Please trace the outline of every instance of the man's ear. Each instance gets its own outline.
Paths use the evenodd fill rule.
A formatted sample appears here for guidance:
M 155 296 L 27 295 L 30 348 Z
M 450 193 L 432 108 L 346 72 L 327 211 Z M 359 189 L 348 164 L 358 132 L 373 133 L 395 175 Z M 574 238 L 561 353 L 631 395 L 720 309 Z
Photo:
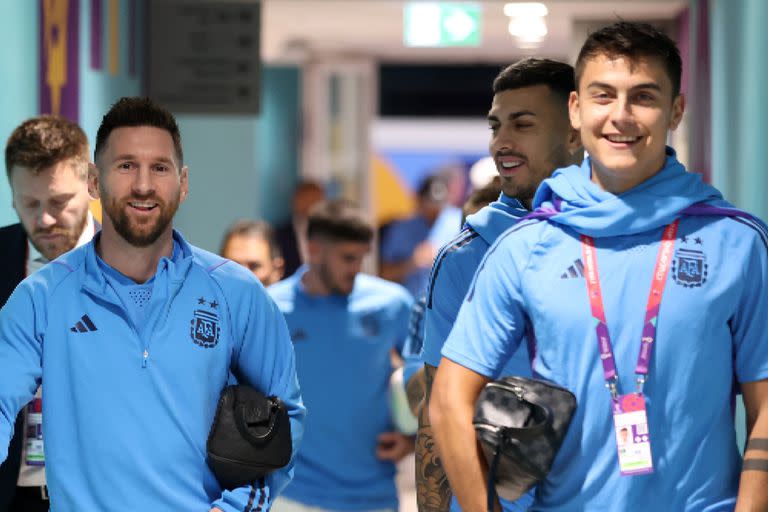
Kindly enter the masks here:
M 684 94 L 681 93 L 673 100 L 671 117 L 670 121 L 669 130 L 675 130 L 681 122 L 685 109 L 686 103 Z
M 180 176 L 181 194 L 180 201 L 183 202 L 187 198 L 189 191 L 189 184 L 188 180 L 189 170 L 188 166 L 183 166 L 180 172 Z
M 88 174 L 87 178 L 88 192 L 91 198 L 95 200 L 100 199 L 99 188 L 99 172 L 94 163 L 88 163 Z
M 580 131 L 573 128 L 574 127 L 569 127 L 568 129 L 567 150 L 571 155 L 575 155 L 583 150 L 583 144 L 582 146 Z
M 273 282 L 278 282 L 283 278 L 285 271 L 285 260 L 281 257 L 277 257 L 272 259 L 273 267 L 273 273 L 275 281 Z
M 573 129 L 579 131 L 581 127 L 580 110 L 579 112 L 580 103 L 579 96 L 577 91 L 571 91 L 569 97 L 568 106 L 570 123 Z
M 322 247 L 323 243 L 321 239 L 311 238 L 307 240 L 306 244 L 307 252 L 307 257 L 308 261 L 305 263 L 316 263 L 319 261 L 322 251 Z

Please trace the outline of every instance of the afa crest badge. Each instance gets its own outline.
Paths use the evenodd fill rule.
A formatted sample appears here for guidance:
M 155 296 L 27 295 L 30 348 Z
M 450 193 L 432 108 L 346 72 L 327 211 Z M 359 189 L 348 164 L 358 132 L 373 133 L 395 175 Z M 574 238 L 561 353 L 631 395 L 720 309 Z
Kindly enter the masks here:
M 708 276 L 708 268 L 706 256 L 702 250 L 694 249 L 685 246 L 676 250 L 671 269 L 673 278 L 676 283 L 687 288 L 699 287 L 706 283 Z M 694 244 L 701 246 L 702 242 L 700 238 L 694 238 Z M 682 238 L 683 243 L 689 242 L 686 236 Z
M 205 348 L 211 348 L 216 346 L 219 339 L 220 329 L 218 316 L 214 313 L 199 309 L 194 311 L 194 315 L 191 324 L 191 338 L 194 343 Z

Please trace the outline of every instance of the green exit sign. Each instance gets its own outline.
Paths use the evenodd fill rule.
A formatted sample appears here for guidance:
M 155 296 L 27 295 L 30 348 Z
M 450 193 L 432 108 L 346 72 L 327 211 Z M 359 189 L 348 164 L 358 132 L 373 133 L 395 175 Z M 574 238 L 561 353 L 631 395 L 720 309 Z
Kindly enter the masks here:
M 458 2 L 412 2 L 405 5 L 404 20 L 404 40 L 406 46 L 415 47 L 440 47 L 479 46 L 481 42 L 481 18 L 482 10 L 480 5 L 476 3 Z

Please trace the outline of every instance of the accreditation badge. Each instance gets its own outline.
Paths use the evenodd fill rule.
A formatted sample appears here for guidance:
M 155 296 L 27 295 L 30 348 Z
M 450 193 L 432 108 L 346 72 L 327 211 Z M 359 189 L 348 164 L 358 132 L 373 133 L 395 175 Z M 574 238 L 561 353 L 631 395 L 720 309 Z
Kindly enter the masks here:
M 25 463 L 30 466 L 45 466 L 44 444 L 42 434 L 42 399 L 36 398 L 26 406 L 25 442 Z
M 653 465 L 650 436 L 648 425 L 645 399 L 642 393 L 632 393 L 631 394 L 619 395 L 612 399 L 613 416 L 617 447 L 620 474 L 624 476 L 653 473 Z

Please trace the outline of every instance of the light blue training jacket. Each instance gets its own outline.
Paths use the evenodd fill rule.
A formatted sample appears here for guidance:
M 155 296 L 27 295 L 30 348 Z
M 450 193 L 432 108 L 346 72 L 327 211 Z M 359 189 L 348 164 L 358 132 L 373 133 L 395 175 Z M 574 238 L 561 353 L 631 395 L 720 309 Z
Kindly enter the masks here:
M 683 168 L 669 148 L 664 168 L 651 178 L 618 196 L 601 189 L 591 181 L 590 161 L 558 171 L 539 188 L 533 204 L 556 214 L 545 220 L 524 220 L 501 235 L 487 253 L 442 352 L 445 357 L 491 379 L 530 332 L 534 332 L 533 375 L 561 384 L 576 395 L 578 406 L 563 443 L 545 480 L 538 485 L 531 512 L 642 512 L 651 508 L 659 512 L 721 512 L 734 510 L 742 463 L 734 428 L 734 397 L 739 383 L 768 379 L 768 244 L 768 233 L 763 223 L 749 216 L 730 216 L 734 209 L 722 200 L 720 193 Z M 654 473 L 635 476 L 620 476 L 610 396 L 605 382 L 586 283 L 580 233 L 593 237 L 605 311 L 618 372 L 620 393 L 632 393 L 636 389 L 634 372 L 642 336 L 647 301 L 663 229 L 676 219 L 680 221 L 667 280 L 657 319 L 657 331 L 645 391 Z M 710 214 L 691 214 L 691 205 L 707 203 Z
M 499 236 L 529 213 L 518 200 L 502 193 L 498 199 L 467 218 L 465 227 L 454 240 L 443 246 L 435 260 L 429 282 L 423 347 L 421 358 L 424 363 L 437 367 L 440 362 L 442 348 L 455 322 L 463 300 L 469 288 L 476 270 L 488 249 Z M 494 377 L 513 375 L 531 377 L 531 366 L 527 346 L 523 342 L 519 349 L 510 356 Z M 530 491 L 514 502 L 500 500 L 504 512 L 515 512 L 527 510 L 532 501 L 534 492 Z M 454 495 L 451 502 L 451 512 L 460 512 L 461 509 Z
M 31 398 L 41 382 L 42 386 L 47 478 L 52 512 L 163 510 L 207 512 L 214 505 L 225 512 L 266 510 L 274 497 L 292 479 L 292 464 L 251 486 L 223 492 L 206 463 L 206 442 L 221 392 L 230 379 L 230 368 L 236 369 L 245 381 L 266 394 L 279 396 L 285 402 L 291 421 L 294 455 L 298 447 L 305 413 L 296 376 L 293 350 L 283 317 L 254 276 L 238 264 L 191 246 L 174 230 L 177 258 L 160 260 L 144 324 L 135 326 L 99 266 L 93 241 L 58 258 L 22 282 L 0 312 L 0 461 L 5 460 L 16 414 Z

